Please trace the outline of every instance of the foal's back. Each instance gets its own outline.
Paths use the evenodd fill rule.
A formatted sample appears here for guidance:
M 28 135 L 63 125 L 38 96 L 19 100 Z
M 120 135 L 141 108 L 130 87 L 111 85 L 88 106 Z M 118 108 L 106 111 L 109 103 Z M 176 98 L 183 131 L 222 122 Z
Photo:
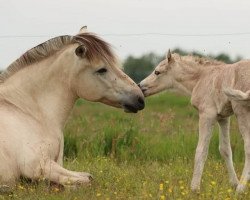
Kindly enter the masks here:
M 233 64 L 224 64 L 213 66 L 208 66 L 204 68 L 203 72 L 199 81 L 194 88 L 191 101 L 194 106 L 201 109 L 203 107 L 214 107 L 217 111 L 218 114 L 222 114 L 224 116 L 228 116 L 232 114 L 232 110 L 230 101 L 228 97 L 224 92 L 224 89 L 229 88 L 237 89 L 239 90 L 246 91 L 250 89 L 250 60 L 244 60 Z

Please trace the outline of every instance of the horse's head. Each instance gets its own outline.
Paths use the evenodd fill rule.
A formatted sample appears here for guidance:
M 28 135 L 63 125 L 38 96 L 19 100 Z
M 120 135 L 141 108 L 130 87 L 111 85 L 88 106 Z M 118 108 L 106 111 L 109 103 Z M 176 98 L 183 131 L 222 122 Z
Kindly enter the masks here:
M 83 33 L 75 36 L 77 43 L 72 46 L 71 51 L 74 57 L 74 74 L 71 85 L 76 92 L 77 96 L 90 101 L 99 102 L 112 106 L 122 108 L 127 112 L 132 112 L 136 113 L 138 110 L 142 110 L 144 107 L 144 95 L 140 89 L 130 77 L 129 77 L 120 69 L 116 58 L 112 52 L 110 46 L 105 42 L 98 37 L 92 34 L 87 33 Z
M 139 85 L 145 96 L 149 96 L 160 92 L 167 89 L 171 89 L 173 86 L 174 78 L 174 74 L 173 74 L 175 70 L 173 70 L 174 66 L 177 64 L 170 51 L 170 49 L 167 54 L 165 59 L 158 64 L 153 72 L 147 77 L 143 80 L 141 81 Z

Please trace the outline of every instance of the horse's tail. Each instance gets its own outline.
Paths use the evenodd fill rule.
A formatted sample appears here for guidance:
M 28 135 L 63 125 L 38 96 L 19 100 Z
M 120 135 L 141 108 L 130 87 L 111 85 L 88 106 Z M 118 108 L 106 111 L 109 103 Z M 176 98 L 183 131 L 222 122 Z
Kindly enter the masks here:
M 249 90 L 246 92 L 242 92 L 242 91 L 230 88 L 226 88 L 225 90 L 224 88 L 224 93 L 227 95 L 230 100 L 239 101 L 237 102 L 244 101 L 249 101 L 250 99 L 250 90 Z

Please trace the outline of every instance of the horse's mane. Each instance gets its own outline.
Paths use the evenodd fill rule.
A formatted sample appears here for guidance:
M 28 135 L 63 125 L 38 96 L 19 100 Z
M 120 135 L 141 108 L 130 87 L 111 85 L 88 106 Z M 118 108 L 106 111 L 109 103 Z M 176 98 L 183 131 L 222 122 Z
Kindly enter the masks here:
M 91 62 L 98 58 L 102 60 L 106 63 L 112 66 L 116 63 L 116 59 L 111 49 L 111 45 L 100 38 L 94 34 L 90 33 L 82 33 L 75 36 L 71 36 L 67 35 L 55 37 L 31 49 L 26 52 L 19 58 L 11 64 L 10 64 L 8 68 L 0 74 L 0 83 L 2 83 L 11 76 L 20 70 L 30 65 L 41 61 L 53 55 L 67 45 L 77 43 L 85 46 L 86 50 L 86 54 L 85 55 L 87 59 Z
M 220 61 L 207 57 L 201 57 L 192 55 L 180 56 L 179 54 L 175 53 L 174 54 L 175 58 L 181 59 L 182 61 L 189 62 L 194 62 L 196 64 L 204 66 L 214 65 L 218 65 L 225 64 L 224 62 Z

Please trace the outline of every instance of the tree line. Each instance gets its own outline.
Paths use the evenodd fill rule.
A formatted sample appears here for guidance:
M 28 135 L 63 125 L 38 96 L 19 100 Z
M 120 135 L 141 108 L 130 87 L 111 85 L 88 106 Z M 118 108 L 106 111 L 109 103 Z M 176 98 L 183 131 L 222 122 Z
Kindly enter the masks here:
M 134 81 L 138 83 L 139 82 L 151 73 L 156 65 L 165 58 L 165 55 L 158 55 L 152 52 L 145 54 L 138 57 L 131 55 L 126 58 L 123 64 L 123 66 L 125 73 L 129 75 Z M 236 59 L 232 59 L 228 54 L 224 53 L 221 53 L 217 55 L 209 55 L 205 57 L 207 57 L 228 63 L 233 63 L 238 61 L 242 59 L 239 55 Z M 177 53 L 182 56 L 187 55 L 192 55 L 202 57 L 204 57 L 205 55 L 199 52 L 195 51 L 190 52 L 182 50 L 183 49 L 177 48 L 172 51 L 172 52 Z M 0 73 L 2 72 L 0 69 Z
M 164 59 L 165 59 L 165 55 L 158 55 L 152 52 L 151 52 L 138 57 L 136 57 L 131 55 L 126 58 L 123 64 L 124 71 L 136 82 L 138 83 L 139 82 L 152 72 L 154 68 L 158 63 Z M 238 61 L 242 59 L 239 55 L 236 59 L 232 59 L 228 54 L 224 53 L 221 53 L 217 55 L 209 55 L 205 57 L 207 57 L 221 61 L 227 63 L 233 63 Z M 188 52 L 183 50 L 179 48 L 177 48 L 172 51 L 173 52 L 177 53 L 182 56 L 187 55 L 192 55 L 202 57 L 206 56 L 205 55 L 199 52 L 194 51 L 192 52 Z

